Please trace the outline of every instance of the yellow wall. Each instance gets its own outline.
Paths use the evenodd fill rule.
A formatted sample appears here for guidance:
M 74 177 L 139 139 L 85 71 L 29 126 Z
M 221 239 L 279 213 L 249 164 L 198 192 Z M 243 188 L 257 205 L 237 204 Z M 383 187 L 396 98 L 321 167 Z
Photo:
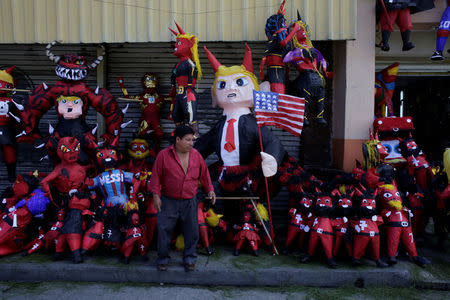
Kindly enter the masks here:
M 277 0 L 0 0 L 0 43 L 46 43 L 53 40 L 58 40 L 65 43 L 97 43 L 101 42 L 116 43 L 128 42 L 171 41 L 172 37 L 167 27 L 174 27 L 174 19 L 188 32 L 196 34 L 203 41 L 261 41 L 266 40 L 264 29 L 266 19 L 277 11 L 281 1 Z M 296 16 L 296 10 L 299 9 L 302 16 L 310 26 L 313 40 L 339 40 L 356 39 L 356 0 L 286 0 L 286 17 L 289 24 Z

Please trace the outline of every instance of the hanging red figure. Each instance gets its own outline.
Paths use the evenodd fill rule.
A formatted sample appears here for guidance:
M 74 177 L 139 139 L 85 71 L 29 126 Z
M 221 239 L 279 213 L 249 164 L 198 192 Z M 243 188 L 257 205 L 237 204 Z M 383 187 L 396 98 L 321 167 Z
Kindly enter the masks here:
M 56 149 L 59 138 L 76 136 L 82 146 L 82 150 L 93 155 L 96 144 L 96 139 L 90 127 L 84 120 L 90 106 L 106 118 L 106 132 L 102 135 L 106 143 L 111 143 L 115 136 L 120 134 L 123 114 L 113 96 L 105 89 L 96 87 L 95 91 L 89 88 L 83 81 L 86 77 L 90 69 L 94 69 L 103 59 L 102 54 L 93 63 L 88 64 L 85 57 L 72 54 L 67 54 L 60 56 L 54 55 L 51 51 L 51 47 L 57 43 L 53 42 L 47 45 L 47 56 L 57 65 L 55 71 L 60 80 L 50 87 L 43 83 L 33 90 L 21 115 L 25 129 L 19 136 L 18 141 L 31 142 L 40 137 L 38 130 L 40 118 L 54 105 L 56 109 L 58 120 L 52 135 L 56 137 L 56 141 L 51 139 L 47 144 L 49 155 L 56 157 Z
M 161 128 L 160 121 L 160 109 L 164 102 L 164 97 L 160 95 L 158 90 L 159 86 L 159 77 L 154 73 L 145 73 L 141 80 L 141 83 L 145 91 L 137 96 L 129 96 L 124 84 L 124 79 L 121 77 L 117 79 L 120 86 L 125 97 L 140 100 L 141 109 L 142 113 L 139 121 L 138 134 L 139 137 L 145 139 L 150 139 L 154 140 L 157 151 L 159 151 L 161 141 L 164 134 Z
M 377 191 L 373 192 L 372 190 L 367 190 L 361 185 L 361 192 L 359 189 L 355 189 L 357 195 L 360 199 L 358 211 L 356 220 L 351 220 L 350 222 L 354 230 L 353 243 L 353 254 L 352 263 L 355 267 L 361 265 L 361 259 L 364 254 L 367 247 L 370 247 L 372 257 L 378 267 L 382 268 L 388 266 L 380 258 L 380 238 L 378 226 L 384 222 L 381 216 L 377 215 L 376 202 Z
M 62 207 L 66 210 L 64 222 L 56 244 L 55 259 L 61 259 L 67 243 L 71 251 L 74 263 L 79 263 L 83 261 L 80 253 L 82 238 L 82 216 L 90 211 L 91 200 L 85 183 L 86 175 L 86 167 L 79 164 L 78 162 L 81 146 L 79 141 L 74 137 L 64 137 L 59 140 L 57 150 L 57 154 L 61 161 L 50 174 L 42 180 L 41 185 L 44 191 L 57 207 Z M 51 188 L 56 189 L 55 194 L 51 194 Z
M 402 47 L 402 51 L 408 51 L 414 48 L 414 44 L 410 40 L 410 36 L 412 27 L 411 14 L 422 11 L 434 8 L 434 4 L 433 0 L 424 0 L 420 1 L 414 0 L 377 0 L 377 10 L 379 13 L 379 21 L 381 28 L 382 40 L 378 46 L 380 47 L 382 51 L 389 51 L 390 49 L 389 41 L 391 34 L 394 30 L 394 26 L 396 23 L 400 30 L 403 44 Z
M 15 102 L 11 97 L 11 92 L 15 85 L 14 80 L 11 74 L 15 66 L 12 66 L 4 70 L 0 70 L 0 148 L 3 154 L 3 159 L 7 168 L 8 179 L 12 184 L 16 177 L 16 164 L 17 160 L 15 130 L 15 123 L 19 123 L 20 121 L 18 112 L 23 110 L 23 106 Z
M 172 88 L 170 95 L 173 98 L 171 110 L 171 114 L 176 126 L 188 123 L 195 132 L 195 137 L 199 137 L 199 131 L 197 115 L 197 104 L 198 106 L 197 96 L 194 87 L 202 75 L 198 52 L 198 41 L 197 37 L 186 32 L 175 22 L 179 33 L 169 28 L 176 37 L 175 48 L 173 54 L 180 59 L 173 69 L 171 78 Z
M 263 67 L 267 63 L 267 79 L 270 83 L 270 91 L 285 94 L 286 92 L 285 84 L 286 78 L 285 71 L 285 65 L 283 61 L 283 58 L 286 52 L 286 47 L 289 43 L 299 27 L 297 26 L 288 33 L 285 22 L 285 7 L 284 9 L 285 1 L 283 1 L 277 13 L 269 17 L 266 22 L 265 28 L 265 32 L 268 39 L 263 57 L 261 61 L 259 70 L 260 80 L 263 81 L 264 77 Z

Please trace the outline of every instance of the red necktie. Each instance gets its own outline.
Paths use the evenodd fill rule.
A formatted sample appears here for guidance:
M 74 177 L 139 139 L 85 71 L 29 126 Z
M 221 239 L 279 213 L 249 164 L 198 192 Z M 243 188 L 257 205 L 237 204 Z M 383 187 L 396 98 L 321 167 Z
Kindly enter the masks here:
M 235 150 L 236 149 L 234 141 L 235 137 L 234 136 L 234 122 L 236 122 L 236 120 L 232 118 L 233 119 L 228 120 L 228 125 L 225 140 L 226 144 L 225 142 L 224 148 L 226 151 L 231 152 Z

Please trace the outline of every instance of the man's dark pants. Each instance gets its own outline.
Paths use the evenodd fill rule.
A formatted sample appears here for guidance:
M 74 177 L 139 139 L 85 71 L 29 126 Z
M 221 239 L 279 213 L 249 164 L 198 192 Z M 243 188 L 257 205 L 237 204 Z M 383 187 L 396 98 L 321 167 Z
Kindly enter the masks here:
M 198 213 L 196 198 L 179 200 L 163 196 L 161 198 L 161 210 L 157 215 L 158 241 L 158 253 L 157 264 L 168 264 L 170 259 L 169 253 L 173 230 L 177 223 L 178 219 L 181 219 L 182 231 L 184 238 L 185 247 L 183 255 L 183 262 L 187 264 L 195 264 L 197 257 L 196 248 L 199 238 L 197 213 Z

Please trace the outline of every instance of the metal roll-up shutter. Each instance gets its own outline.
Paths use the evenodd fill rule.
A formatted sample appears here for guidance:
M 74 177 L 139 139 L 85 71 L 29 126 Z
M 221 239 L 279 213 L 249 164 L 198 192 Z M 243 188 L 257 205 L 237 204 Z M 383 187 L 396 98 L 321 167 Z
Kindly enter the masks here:
M 138 95 L 144 91 L 141 83 L 141 77 L 147 72 L 156 73 L 160 79 L 160 94 L 167 96 L 171 87 L 170 78 L 172 69 L 179 59 L 174 56 L 171 43 L 139 43 L 137 44 L 114 44 L 108 45 L 107 72 L 107 87 L 116 97 L 123 97 L 122 93 L 116 80 L 123 75 L 129 95 Z M 201 46 L 206 45 L 223 65 L 229 66 L 242 64 L 245 50 L 243 43 L 199 43 L 199 54 L 203 76 L 198 85 L 198 114 L 200 133 L 205 133 L 215 124 L 222 114 L 222 109 L 211 107 L 211 96 L 210 91 L 214 78 L 214 73 Z M 128 102 L 130 106 L 124 120 L 134 120 L 131 124 L 121 132 L 121 145 L 124 146 L 124 141 L 132 139 L 133 134 L 137 132 L 138 120 L 141 113 L 139 104 L 134 102 Z M 299 139 L 286 132 L 276 128 L 271 128 L 282 141 L 290 155 L 298 157 Z M 174 128 L 173 122 L 167 119 L 170 101 L 166 102 L 161 113 L 161 122 L 165 136 L 163 147 L 168 145 L 169 136 Z M 249 43 L 253 54 L 254 70 L 256 74 L 264 51 L 265 43 Z M 118 102 L 123 109 L 126 105 L 126 101 Z
M 179 59 L 173 55 L 173 43 L 135 43 L 131 44 L 109 44 L 107 48 L 107 82 L 106 86 L 115 96 L 120 97 L 122 93 L 116 80 L 122 75 L 129 95 L 138 95 L 144 91 L 140 81 L 142 76 L 147 72 L 156 73 L 160 79 L 160 94 L 167 96 L 171 87 L 170 78 L 172 69 Z M 214 78 L 214 74 L 203 48 L 204 44 L 214 54 L 221 64 L 228 66 L 235 65 L 241 65 L 244 57 L 245 49 L 244 42 L 199 42 L 199 49 L 200 60 L 203 76 L 198 85 L 198 114 L 200 133 L 205 133 L 215 124 L 222 114 L 222 109 L 211 107 L 211 96 L 210 91 Z M 314 152 L 310 161 L 312 165 L 328 166 L 331 160 L 330 143 L 330 127 L 320 128 L 313 124 L 311 130 L 305 131 L 308 136 L 307 141 L 313 144 L 305 147 L 309 151 Z M 139 104 L 130 102 L 130 107 L 125 117 L 125 121 L 132 119 L 132 123 L 121 132 L 121 148 L 125 147 L 124 143 L 131 140 L 137 131 L 138 121 L 141 114 Z M 275 223 L 282 224 L 288 222 L 285 213 L 287 209 L 288 193 L 284 188 L 271 202 Z M 297 159 L 299 158 L 299 151 L 300 139 L 285 131 L 274 127 L 269 128 L 279 137 L 288 153 Z M 165 135 L 162 147 L 169 145 L 170 134 L 174 128 L 173 122 L 167 119 L 170 103 L 168 101 L 163 107 L 161 113 L 161 123 Z M 265 42 L 249 42 L 248 44 L 252 50 L 254 71 L 257 76 L 259 70 L 259 64 L 264 52 Z M 316 44 L 327 59 L 332 66 L 332 42 L 321 42 Z M 327 93 L 326 118 L 331 125 L 331 85 L 329 83 Z M 211 155 L 207 160 L 208 165 L 217 160 L 217 156 Z M 293 69 L 290 74 L 292 80 L 297 74 Z M 121 108 L 125 107 L 126 102 L 119 102 Z
M 14 78 L 20 80 L 15 87 L 19 89 L 32 89 L 44 82 L 49 86 L 53 85 L 58 79 L 55 73 L 55 64 L 49 60 L 45 53 L 46 44 L 0 44 L 0 70 L 15 64 L 16 68 L 12 74 Z M 19 143 L 17 149 L 17 173 L 28 173 L 29 171 L 37 169 L 43 172 L 48 172 L 52 170 L 53 166 L 49 160 L 39 160 L 47 154 L 45 148 L 35 149 L 34 145 Z M 68 53 L 74 53 L 86 56 L 89 62 L 95 61 L 97 45 L 65 45 L 55 45 L 52 49 L 53 53 L 57 55 Z M 43 136 L 48 135 L 49 128 L 48 124 L 56 125 L 56 111 L 53 106 L 43 117 L 40 121 L 39 128 Z M 0 191 L 3 191 L 8 184 L 6 168 L 1 157 L 0 172 Z M 86 84 L 92 88 L 95 89 L 97 83 L 96 72 L 92 71 L 85 80 Z M 91 107 L 86 118 L 88 124 L 95 126 L 96 122 L 96 112 Z M 17 102 L 24 104 L 28 97 L 28 93 L 17 93 L 12 97 Z M 40 142 L 36 141 L 36 146 Z

